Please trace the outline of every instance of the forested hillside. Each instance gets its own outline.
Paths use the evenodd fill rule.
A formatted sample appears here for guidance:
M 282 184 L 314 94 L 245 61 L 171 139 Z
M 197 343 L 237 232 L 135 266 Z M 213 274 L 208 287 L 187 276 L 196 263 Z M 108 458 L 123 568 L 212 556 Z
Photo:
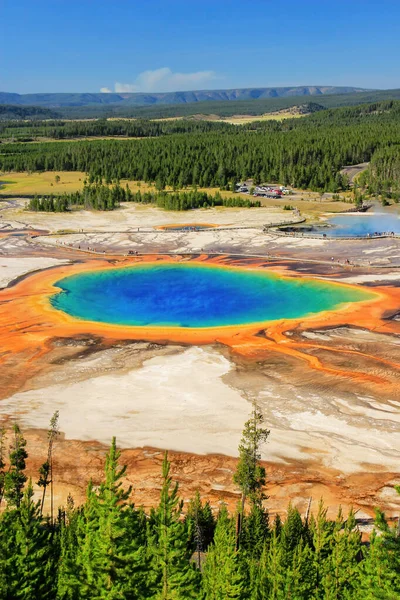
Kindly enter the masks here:
M 84 106 L 63 106 L 56 109 L 62 117 L 70 119 L 108 117 L 122 117 L 155 119 L 156 118 L 186 117 L 198 114 L 226 117 L 237 115 L 260 115 L 301 105 L 308 100 L 312 100 L 326 108 L 333 108 L 345 106 L 352 106 L 364 103 L 378 102 L 386 100 L 400 99 L 400 89 L 351 93 L 327 94 L 315 96 L 293 95 L 286 97 L 253 98 L 229 100 L 220 99 L 216 100 L 209 99 L 196 102 L 174 103 L 176 104 L 136 105 L 127 106 L 116 104 L 91 104 Z
M 137 126 L 143 134 L 158 131 L 160 135 L 138 140 L 110 140 L 54 143 L 7 143 L 1 145 L 0 171 L 82 171 L 88 173 L 92 180 L 110 183 L 124 178 L 158 183 L 159 189 L 169 186 L 182 188 L 195 185 L 203 187 L 232 185 L 237 181 L 251 178 L 256 182 L 279 182 L 297 187 L 334 192 L 346 188 L 347 182 L 340 172 L 342 166 L 371 161 L 375 164 L 375 152 L 389 150 L 395 158 L 400 138 L 400 102 L 389 101 L 365 106 L 317 112 L 305 118 L 260 122 L 238 127 L 221 124 L 209 124 L 181 121 L 171 124 L 142 123 Z M 375 168 L 375 178 L 383 176 L 383 171 Z M 94 127 L 109 127 L 102 122 Z M 131 127 L 117 124 L 116 127 Z
M 342 94 L 366 91 L 360 88 L 345 86 L 294 86 L 288 87 L 237 88 L 231 89 L 182 91 L 172 92 L 150 93 L 53 93 L 21 94 L 0 92 L 0 104 L 34 105 L 47 107 L 84 106 L 94 104 L 143 105 L 189 103 L 214 100 L 219 101 L 234 101 L 242 99 L 268 98 L 298 96 L 306 96 L 330 94 Z
M 3 104 L 5 105 L 0 105 L 0 123 L 2 121 L 26 119 L 43 119 L 58 118 L 60 115 L 56 111 L 41 107 L 35 106 L 18 106 Z
M 265 492 L 265 471 L 259 462 L 259 453 L 270 432 L 263 427 L 262 415 L 255 409 L 244 430 L 239 450 L 239 460 L 234 480 L 242 495 L 235 514 L 229 514 L 223 502 L 216 511 L 198 493 L 184 507 L 177 484 L 172 481 L 167 454 L 163 460 L 159 504 L 147 514 L 131 502 L 132 489 L 123 485 L 126 467 L 121 466 L 115 438 L 106 457 L 104 477 L 98 486 L 89 481 L 84 506 L 76 506 L 70 495 L 66 505 L 46 516 L 44 510 L 46 496 L 52 495 L 51 480 L 58 477 L 52 459 L 58 433 L 58 412 L 53 416 L 48 434 L 49 446 L 48 454 L 40 470 L 37 485 L 41 491 L 39 501 L 33 499 L 33 483 L 24 472 L 28 456 L 25 439 L 18 425 L 14 425 L 10 450 L 7 458 L 4 451 L 5 431 L 1 431 L 0 480 L 0 499 L 3 509 L 0 518 L 0 598 L 6 600 L 79 600 L 83 599 L 170 600 L 335 600 L 393 600 L 400 596 L 400 540 L 396 526 L 390 527 L 381 511 L 376 512 L 376 530 L 364 544 L 353 511 L 346 518 L 340 509 L 335 520 L 329 520 L 322 502 L 314 513 L 301 515 L 295 507 L 289 505 L 284 519 L 269 517 Z
M 358 181 L 361 186 L 366 186 L 368 190 L 371 194 L 382 194 L 385 198 L 394 199 L 396 202 L 400 202 L 400 145 L 379 149 L 373 156 L 369 169 L 362 173 Z

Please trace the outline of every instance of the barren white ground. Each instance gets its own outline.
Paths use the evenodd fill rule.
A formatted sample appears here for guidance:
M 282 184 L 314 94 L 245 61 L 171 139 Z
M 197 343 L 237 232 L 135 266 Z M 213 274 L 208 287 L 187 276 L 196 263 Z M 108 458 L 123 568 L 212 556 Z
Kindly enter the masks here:
M 28 201 L 22 199 L 14 200 L 12 205 L 7 205 L 3 211 L 4 219 L 8 219 L 51 231 L 70 228 L 76 231 L 83 227 L 87 230 L 119 231 L 134 230 L 138 227 L 142 228 L 172 224 L 185 224 L 189 223 L 208 224 L 216 224 L 228 226 L 261 226 L 266 223 L 280 222 L 283 216 L 286 221 L 293 217 L 292 211 L 283 211 L 281 207 L 259 208 L 230 208 L 220 207 L 179 212 L 173 211 L 166 211 L 159 208 L 134 204 L 125 204 L 118 210 L 112 212 L 88 211 L 74 211 L 67 213 L 36 213 L 23 210 Z
M 33 271 L 42 270 L 51 267 L 67 263 L 68 261 L 44 257 L 26 257 L 22 258 L 4 257 L 0 257 L 0 289 L 5 287 L 12 281 L 21 276 Z
M 72 362 L 61 376 L 62 382 L 9 396 L 0 404 L 0 414 L 17 417 L 24 427 L 46 428 L 53 412 L 59 409 L 61 429 L 69 439 L 96 440 L 108 444 L 112 435 L 117 435 L 119 445 L 127 448 L 149 446 L 203 454 L 218 453 L 235 456 L 243 427 L 251 410 L 251 395 L 230 384 L 229 377 L 234 365 L 212 347 L 192 347 L 172 354 L 150 358 L 138 367 L 121 371 L 115 361 L 118 350 L 111 350 Z M 339 466 L 343 473 L 362 471 L 364 463 L 380 465 L 387 470 L 397 470 L 400 457 L 400 402 L 394 399 L 382 406 L 377 398 L 354 396 L 347 398 L 333 395 L 322 398 L 318 393 L 301 393 L 291 383 L 270 379 L 256 394 L 272 433 L 264 454 L 265 459 L 278 462 L 316 457 L 327 467 Z

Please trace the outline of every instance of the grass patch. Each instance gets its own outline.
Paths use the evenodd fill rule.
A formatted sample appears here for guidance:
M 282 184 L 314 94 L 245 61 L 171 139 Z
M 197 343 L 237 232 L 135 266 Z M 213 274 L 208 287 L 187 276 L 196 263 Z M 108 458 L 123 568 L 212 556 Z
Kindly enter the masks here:
M 4 184 L 0 189 L 1 194 L 8 193 L 13 196 L 29 196 L 37 194 L 49 195 L 52 194 L 56 195 L 68 192 L 74 192 L 83 189 L 85 180 L 88 176 L 82 172 L 74 172 L 52 171 L 51 172 L 33 173 L 16 173 L 0 175 L 0 181 Z M 153 191 L 155 186 L 148 183 L 122 179 L 120 184 L 123 188 L 127 183 L 133 193 L 140 190 L 142 192 Z M 197 188 L 201 191 L 205 191 L 211 194 L 219 191 L 223 197 L 231 197 L 237 195 L 229 191 L 220 191 L 219 188 Z M 167 191 L 172 191 L 172 188 L 166 187 Z
M 27 173 L 12 173 L 12 175 L 0 175 L 0 180 L 3 184 L 0 189 L 2 194 L 9 193 L 15 196 L 21 195 L 48 194 L 59 194 L 76 191 L 83 187 L 83 182 L 86 177 L 85 173 L 77 172 L 57 172 Z M 55 181 L 58 176 L 60 181 Z
M 236 115 L 231 117 L 227 117 L 219 120 L 227 123 L 238 125 L 241 125 L 257 121 L 268 121 L 272 120 L 281 121 L 286 119 L 290 119 L 304 117 L 308 114 L 294 114 L 288 111 L 286 112 L 270 113 L 257 116 L 243 115 Z

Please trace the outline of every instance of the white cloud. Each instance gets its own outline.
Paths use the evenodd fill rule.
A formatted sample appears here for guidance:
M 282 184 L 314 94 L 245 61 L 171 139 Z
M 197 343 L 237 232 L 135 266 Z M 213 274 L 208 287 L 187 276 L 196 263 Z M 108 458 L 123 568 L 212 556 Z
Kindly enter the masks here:
M 162 92 L 195 90 L 218 78 L 214 71 L 200 71 L 189 73 L 175 73 L 168 67 L 164 67 L 159 69 L 145 71 L 139 74 L 133 83 L 126 83 L 116 82 L 114 88 L 116 93 L 141 92 Z M 101 88 L 101 91 L 110 91 L 109 88 Z
M 103 93 L 112 93 L 112 90 L 110 88 L 106 87 L 102 87 L 101 89 L 100 87 L 100 92 Z

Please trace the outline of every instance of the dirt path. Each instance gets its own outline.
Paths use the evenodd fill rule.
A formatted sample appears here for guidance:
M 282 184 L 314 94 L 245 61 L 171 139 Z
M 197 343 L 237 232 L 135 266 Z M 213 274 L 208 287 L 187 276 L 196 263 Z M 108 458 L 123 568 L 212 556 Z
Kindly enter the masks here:
M 347 176 L 349 179 L 350 185 L 353 185 L 356 177 L 357 177 L 364 171 L 369 167 L 369 162 L 365 162 L 355 165 L 345 166 L 341 171 L 342 174 Z

